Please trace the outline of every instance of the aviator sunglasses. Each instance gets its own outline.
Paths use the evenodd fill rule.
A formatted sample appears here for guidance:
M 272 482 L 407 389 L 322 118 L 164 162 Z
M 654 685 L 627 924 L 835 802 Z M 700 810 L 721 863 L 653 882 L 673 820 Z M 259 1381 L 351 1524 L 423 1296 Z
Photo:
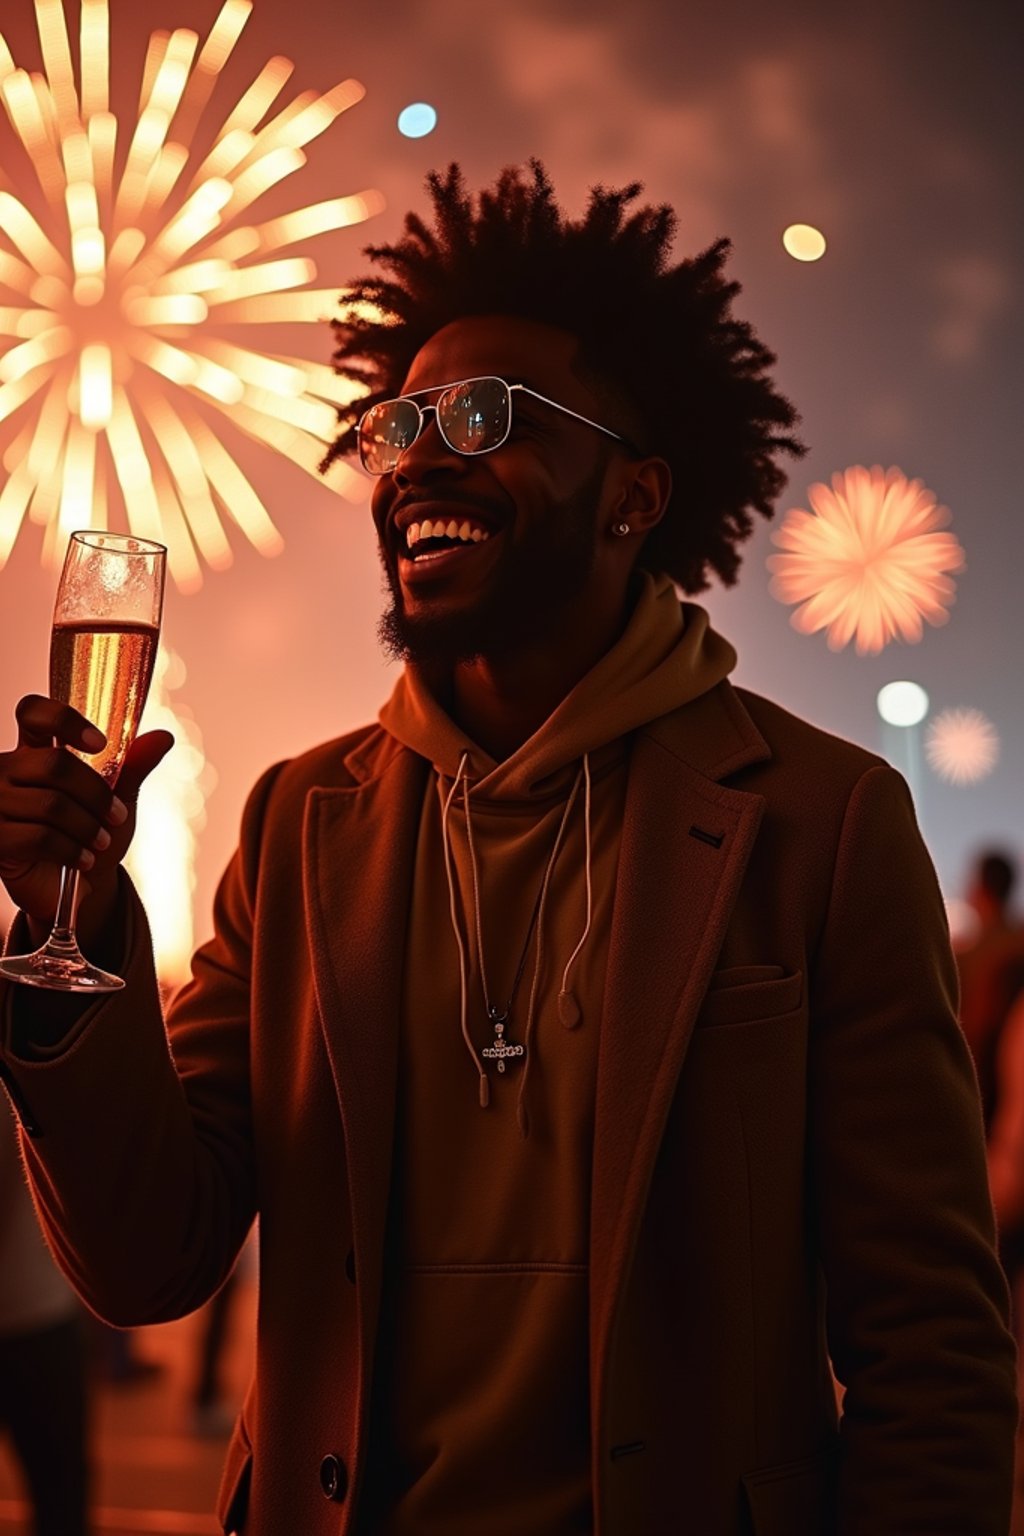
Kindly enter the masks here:
M 378 403 L 363 414 L 357 426 L 359 455 L 363 466 L 371 475 L 383 475 L 394 471 L 403 452 L 413 444 L 424 429 L 428 412 L 434 411 L 440 436 L 449 448 L 464 456 L 490 452 L 505 444 L 512 427 L 512 393 L 518 390 L 632 448 L 624 437 L 520 383 L 510 383 L 497 376 L 486 376 L 434 387 Z M 438 393 L 435 403 L 419 406 L 415 397 Z

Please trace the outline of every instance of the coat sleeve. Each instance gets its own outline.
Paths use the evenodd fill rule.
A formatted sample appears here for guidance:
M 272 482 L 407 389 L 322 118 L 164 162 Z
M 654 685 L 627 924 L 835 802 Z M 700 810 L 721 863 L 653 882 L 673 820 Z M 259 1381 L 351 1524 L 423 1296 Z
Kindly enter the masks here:
M 1009 1526 L 1016 1413 L 1014 1344 L 1007 1329 L 1008 1294 L 996 1256 L 977 1088 L 968 1052 L 955 1018 L 956 980 L 942 900 L 904 782 L 891 768 L 876 765 L 865 772 L 852 792 L 840 837 L 828 910 L 812 973 L 811 1126 L 810 1160 L 826 1289 L 829 1348 L 843 1388 L 836 1536 L 1004 1536 Z
M 126 876 L 126 988 L 93 1004 L 57 1051 L 29 1060 L 13 1051 L 9 997 L 2 1000 L 4 1072 L 22 1119 L 25 1160 L 41 1222 L 58 1262 L 88 1305 L 105 1320 L 124 1327 L 164 1321 L 183 1315 L 205 1302 L 230 1272 L 256 1211 L 249 1075 L 250 978 L 254 903 L 264 809 L 278 769 L 272 769 L 259 782 L 246 807 L 240 845 L 221 882 L 215 902 L 215 937 L 194 956 L 192 980 L 173 1005 L 166 1034 L 145 914 Z

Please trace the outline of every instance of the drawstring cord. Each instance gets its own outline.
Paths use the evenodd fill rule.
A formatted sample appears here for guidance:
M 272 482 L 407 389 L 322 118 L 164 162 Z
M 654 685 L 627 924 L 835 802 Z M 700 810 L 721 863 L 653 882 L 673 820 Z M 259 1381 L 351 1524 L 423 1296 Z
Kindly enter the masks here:
M 465 751 L 461 754 L 456 776 L 444 803 L 442 818 L 442 831 L 445 865 L 449 892 L 451 921 L 458 949 L 460 976 L 460 1011 L 462 1035 L 468 1049 L 477 1067 L 479 1078 L 480 1108 L 488 1108 L 490 1095 L 489 1080 L 468 1032 L 467 1009 L 468 986 L 465 947 L 458 919 L 448 826 L 450 807 L 463 777 L 469 754 Z
M 571 811 L 576 799 L 582 774 L 577 772 L 563 815 L 545 873 L 540 895 L 538 911 L 535 961 L 524 1036 L 525 1063 L 517 1097 L 517 1122 L 521 1135 L 525 1139 L 529 1134 L 529 1121 L 524 1098 L 526 1084 L 532 1057 L 530 1047 L 536 1013 L 536 1002 L 543 957 L 543 919 L 551 879 L 556 859 L 562 843 Z
M 589 760 L 589 753 L 585 753 L 583 760 L 585 783 L 584 810 L 585 826 L 585 857 L 586 917 L 584 930 L 564 970 L 558 1000 L 559 1017 L 564 1026 L 570 1029 L 578 1027 L 583 1016 L 577 999 L 569 989 L 568 981 L 571 970 L 584 946 L 591 929 L 593 908 L 592 897 L 591 779 Z

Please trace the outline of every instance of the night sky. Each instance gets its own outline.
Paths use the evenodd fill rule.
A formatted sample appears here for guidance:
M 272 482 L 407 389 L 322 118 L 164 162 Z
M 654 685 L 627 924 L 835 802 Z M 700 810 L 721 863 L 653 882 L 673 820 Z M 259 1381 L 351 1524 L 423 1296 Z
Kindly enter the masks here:
M 648 198 L 677 208 L 680 257 L 726 234 L 735 243 L 731 270 L 744 286 L 737 307 L 778 355 L 777 381 L 799 406 L 809 456 L 795 466 L 777 512 L 807 504 L 807 486 L 853 463 L 895 465 L 933 488 L 968 557 L 950 622 L 915 646 L 892 645 L 875 658 L 830 653 L 822 636 L 800 636 L 768 589 L 769 526 L 748 542 L 738 587 L 701 598 L 740 652 L 736 679 L 829 729 L 902 760 L 903 742 L 883 740 L 874 700 L 882 683 L 909 676 L 927 688 L 934 709 L 975 705 L 993 721 L 1003 745 L 997 769 L 977 786 L 954 789 L 923 769 L 915 785 L 923 827 L 948 897 L 960 891 L 969 854 L 983 841 L 1024 852 L 1023 538 L 1019 468 L 1021 316 L 1020 80 L 1023 51 L 1020 6 L 943 0 L 850 6 L 656 3 L 396 3 L 385 8 L 323 0 L 260 0 L 213 99 L 222 115 L 267 58 L 281 52 L 297 64 L 286 95 L 356 76 L 368 95 L 310 147 L 308 166 L 264 202 L 268 213 L 375 186 L 388 206 L 368 224 L 309 242 L 325 288 L 365 269 L 361 246 L 395 237 L 407 207 L 424 207 L 423 175 L 458 158 L 472 186 L 489 183 L 503 165 L 540 155 L 568 209 L 581 212 L 588 186 L 643 180 Z M 233 845 L 244 795 L 265 765 L 371 718 L 391 684 L 374 635 L 381 588 L 368 513 L 225 426 L 223 434 L 263 496 L 286 540 L 284 554 L 266 561 L 235 539 L 236 563 L 189 598 L 170 593 L 164 631 L 189 671 L 178 696 L 194 713 L 217 777 L 199 858 L 198 928 L 206 932 L 213 885 Z M 21 692 L 44 689 L 54 573 L 39 570 L 40 529 L 28 526 L 0 578 L 0 708 L 6 717 Z M 113 91 L 134 105 L 148 31 L 155 26 L 209 28 L 220 6 L 212 0 L 114 0 Z M 38 68 L 38 45 L 30 0 L 3 0 L 0 26 L 18 63 Z M 830 243 L 820 263 L 795 263 L 781 247 L 781 231 L 793 221 L 818 225 Z M 395 128 L 398 111 L 418 99 L 436 106 L 439 126 L 428 138 L 408 141 Z M 327 328 L 301 327 L 284 348 L 326 362 L 331 341 Z M 609 296 L 608 325 L 628 324 L 628 306 Z M 0 165 L 7 169 L 9 138 L 0 134 Z

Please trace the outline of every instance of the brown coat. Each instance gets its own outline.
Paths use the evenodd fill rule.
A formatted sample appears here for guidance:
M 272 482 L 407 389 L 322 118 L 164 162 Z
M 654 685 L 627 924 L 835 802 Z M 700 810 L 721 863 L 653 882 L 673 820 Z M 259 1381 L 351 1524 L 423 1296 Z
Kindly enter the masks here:
M 632 753 L 598 1064 L 590 1265 L 592 1460 L 596 1536 L 1006 1536 L 1016 1410 L 1013 1353 L 992 1232 L 976 1086 L 954 1015 L 955 981 L 940 896 L 902 780 L 879 760 L 725 684 L 637 733 Z M 402 950 L 426 764 L 374 726 L 271 771 L 254 791 L 216 909 L 217 933 L 168 1023 L 177 1075 L 164 1045 L 141 910 L 133 904 L 127 991 L 95 1005 L 63 1055 L 29 1064 L 6 1049 L 5 1066 L 37 1130 L 25 1141 L 39 1205 L 68 1272 L 96 1310 L 122 1325 L 169 1319 L 200 1305 L 228 1271 L 256 1211 L 261 1219 L 261 1296 L 257 1375 L 229 1453 L 221 1506 L 225 1527 L 253 1536 L 344 1536 L 354 1530 L 380 1287 L 394 1114 Z M 847 1392 L 838 1431 L 828 1359 Z

